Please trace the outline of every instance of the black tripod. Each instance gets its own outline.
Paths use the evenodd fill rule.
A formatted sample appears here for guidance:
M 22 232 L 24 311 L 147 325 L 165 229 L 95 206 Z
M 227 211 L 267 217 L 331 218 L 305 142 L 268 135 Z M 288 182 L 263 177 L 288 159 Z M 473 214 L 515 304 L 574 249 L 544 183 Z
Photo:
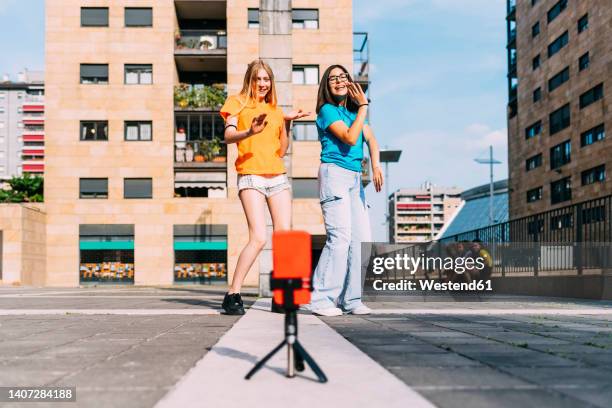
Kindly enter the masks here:
M 280 350 L 283 346 L 287 345 L 287 355 L 288 359 L 287 372 L 286 376 L 290 378 L 295 377 L 295 371 L 302 371 L 305 369 L 304 362 L 306 362 L 316 375 L 321 383 L 327 382 L 327 378 L 321 369 L 303 347 L 297 339 L 298 332 L 297 327 L 297 311 L 298 307 L 294 304 L 293 290 L 302 287 L 302 280 L 294 279 L 271 279 L 271 289 L 283 289 L 283 307 L 285 314 L 285 339 L 253 367 L 246 376 L 245 379 L 250 379 L 257 371 L 263 367 L 268 360 Z

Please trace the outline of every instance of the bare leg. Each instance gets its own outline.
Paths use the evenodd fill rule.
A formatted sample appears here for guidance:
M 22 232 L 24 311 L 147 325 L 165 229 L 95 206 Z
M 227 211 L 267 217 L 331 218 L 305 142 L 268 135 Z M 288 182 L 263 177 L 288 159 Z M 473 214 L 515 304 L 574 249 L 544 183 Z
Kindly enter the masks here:
M 239 256 L 229 293 L 239 293 L 245 277 L 258 255 L 264 247 L 266 241 L 265 206 L 265 196 L 260 192 L 254 189 L 245 189 L 240 191 L 239 196 L 247 219 L 249 231 L 249 240 Z
M 285 189 L 267 198 L 267 201 L 273 224 L 274 231 L 290 230 L 291 226 L 291 217 L 292 213 L 291 194 L 289 189 Z

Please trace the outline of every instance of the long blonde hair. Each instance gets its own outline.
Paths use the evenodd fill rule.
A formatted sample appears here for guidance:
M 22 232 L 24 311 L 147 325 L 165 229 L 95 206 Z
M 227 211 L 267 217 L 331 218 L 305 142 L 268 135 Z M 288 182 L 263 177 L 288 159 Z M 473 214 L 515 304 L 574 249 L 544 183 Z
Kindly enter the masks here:
M 260 58 L 249 63 L 244 77 L 242 90 L 240 91 L 240 95 L 244 97 L 244 101 L 241 110 L 248 104 L 256 101 L 256 96 L 254 91 L 256 86 L 257 76 L 260 69 L 264 69 L 270 77 L 271 84 L 269 92 L 265 95 L 265 102 L 274 107 L 277 105 L 277 97 L 273 72 L 269 65 Z

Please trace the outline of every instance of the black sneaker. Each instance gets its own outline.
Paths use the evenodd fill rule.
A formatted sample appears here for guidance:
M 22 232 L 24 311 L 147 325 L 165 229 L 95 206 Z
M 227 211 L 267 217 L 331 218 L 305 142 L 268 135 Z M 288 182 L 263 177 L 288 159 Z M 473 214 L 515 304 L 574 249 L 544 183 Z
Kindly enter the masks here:
M 226 292 L 222 305 L 222 307 L 225 313 L 229 315 L 244 315 L 245 311 L 243 306 L 243 302 L 239 293 L 230 294 Z

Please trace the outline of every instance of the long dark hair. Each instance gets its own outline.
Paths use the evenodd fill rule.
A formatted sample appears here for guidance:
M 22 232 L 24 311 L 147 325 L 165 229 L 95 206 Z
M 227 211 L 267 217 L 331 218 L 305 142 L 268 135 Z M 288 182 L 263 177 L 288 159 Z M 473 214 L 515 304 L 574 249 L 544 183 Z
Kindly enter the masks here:
M 340 68 L 343 72 L 347 74 L 349 82 L 353 82 L 351 75 L 345 67 L 336 63 L 335 65 L 332 65 L 326 69 L 322 76 L 319 88 L 316 109 L 317 115 L 323 105 L 328 103 L 337 106 L 338 104 L 333 98 L 331 92 L 329 88 L 329 84 L 328 79 L 332 70 L 336 68 Z M 352 112 L 357 112 L 358 108 L 359 108 L 356 102 L 354 102 L 347 94 L 346 105 L 346 109 Z

